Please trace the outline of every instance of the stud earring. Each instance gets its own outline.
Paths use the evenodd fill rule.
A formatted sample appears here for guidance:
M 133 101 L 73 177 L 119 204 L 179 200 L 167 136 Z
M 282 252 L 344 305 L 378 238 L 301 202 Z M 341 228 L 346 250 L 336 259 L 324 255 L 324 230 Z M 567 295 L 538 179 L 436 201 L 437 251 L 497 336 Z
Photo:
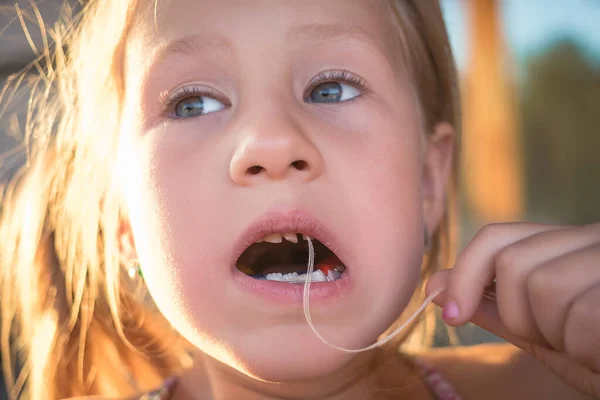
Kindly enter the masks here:
M 134 279 L 136 275 L 139 275 L 143 280 L 143 273 L 142 275 L 141 265 L 138 259 L 137 258 L 130 260 L 128 270 L 128 274 L 131 279 Z

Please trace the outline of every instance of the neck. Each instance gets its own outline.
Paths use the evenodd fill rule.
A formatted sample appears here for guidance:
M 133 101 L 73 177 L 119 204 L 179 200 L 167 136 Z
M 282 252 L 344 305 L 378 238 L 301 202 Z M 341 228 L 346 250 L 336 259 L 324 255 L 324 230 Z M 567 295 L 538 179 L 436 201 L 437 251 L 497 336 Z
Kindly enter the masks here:
M 218 400 L 240 398 L 249 400 L 302 399 L 310 398 L 328 400 L 358 400 L 373 399 L 385 392 L 392 395 L 385 398 L 404 399 L 428 399 L 426 389 L 420 383 L 421 379 L 408 362 L 395 352 L 386 354 L 381 350 L 371 352 L 360 353 L 340 369 L 331 374 L 304 381 L 273 383 L 262 382 L 248 376 L 202 353 L 197 354 L 194 367 L 181 376 L 173 391 L 172 400 L 192 400 L 203 399 Z

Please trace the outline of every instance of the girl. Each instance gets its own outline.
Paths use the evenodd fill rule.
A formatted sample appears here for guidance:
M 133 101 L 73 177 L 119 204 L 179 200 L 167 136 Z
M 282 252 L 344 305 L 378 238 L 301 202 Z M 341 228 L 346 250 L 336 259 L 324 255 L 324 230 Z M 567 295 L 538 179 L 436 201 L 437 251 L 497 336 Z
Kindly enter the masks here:
M 28 164 L 6 192 L 1 230 L 3 366 L 12 398 L 53 399 L 95 395 L 110 398 L 215 399 L 581 399 L 600 395 L 600 267 L 600 226 L 569 227 L 516 224 L 491 225 L 482 230 L 457 259 L 453 269 L 438 270 L 450 264 L 452 210 L 460 132 L 456 76 L 438 1 L 434 0 L 179 0 L 90 0 L 72 25 L 51 31 L 57 45 L 52 56 L 46 55 L 41 94 L 32 101 Z M 311 275 L 310 316 L 318 333 L 331 344 L 351 350 L 366 347 L 386 330 L 412 313 L 425 295 L 447 288 L 436 300 L 448 325 L 458 326 L 472 320 L 513 344 L 414 352 L 424 324 L 411 324 L 397 343 L 368 352 L 348 353 L 322 343 L 307 324 L 301 304 L 309 243 L 315 245 L 315 272 Z

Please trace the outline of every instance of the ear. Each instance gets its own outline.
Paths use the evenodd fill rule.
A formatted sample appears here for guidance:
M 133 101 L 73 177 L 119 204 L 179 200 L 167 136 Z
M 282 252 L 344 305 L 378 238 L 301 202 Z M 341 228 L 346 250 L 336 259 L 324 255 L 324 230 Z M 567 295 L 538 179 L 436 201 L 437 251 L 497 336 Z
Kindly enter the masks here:
M 136 251 L 131 227 L 128 219 L 124 218 L 121 218 L 117 234 L 117 238 L 119 246 L 120 261 L 122 265 L 126 265 L 133 259 L 137 258 L 137 251 Z
M 426 225 L 430 233 L 434 231 L 440 223 L 446 211 L 446 203 L 447 195 L 446 190 L 452 169 L 455 138 L 453 126 L 448 123 L 437 123 L 432 133 L 426 136 L 422 181 L 423 211 Z

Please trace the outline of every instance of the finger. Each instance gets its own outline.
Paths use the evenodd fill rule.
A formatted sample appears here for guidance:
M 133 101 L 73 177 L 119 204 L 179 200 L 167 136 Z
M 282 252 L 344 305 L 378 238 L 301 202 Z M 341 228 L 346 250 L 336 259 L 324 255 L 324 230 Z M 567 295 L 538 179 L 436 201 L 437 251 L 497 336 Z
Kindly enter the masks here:
M 427 297 L 436 290 L 442 288 L 446 288 L 448 284 L 452 270 L 453 269 L 444 269 L 433 274 L 429 279 L 426 284 L 425 291 Z M 447 295 L 446 291 L 443 291 L 433 299 L 433 303 L 443 307 L 446 301 Z
M 534 345 L 523 349 L 523 350 L 532 355 L 557 376 L 561 378 L 568 385 L 586 395 L 591 396 L 592 399 L 600 399 L 600 376 L 584 366 L 563 355 L 565 354 L 555 350 L 547 349 Z
M 507 246 L 499 251 L 495 258 L 496 277 L 499 312 L 506 327 L 515 335 L 525 340 L 532 342 L 548 343 L 538 325 L 531 304 L 530 292 L 528 288 L 529 277 L 537 271 L 542 266 L 564 255 L 583 248 L 598 241 L 596 235 L 590 234 L 590 230 L 585 227 L 575 227 L 539 232 Z M 552 286 L 540 287 L 542 293 L 537 293 L 545 298 L 550 296 L 555 300 L 559 298 L 558 293 L 554 294 Z
M 485 226 L 466 247 L 458 258 L 453 270 L 447 289 L 447 295 L 451 300 L 446 302 L 443 315 L 446 323 L 456 326 L 464 324 L 470 320 L 479 304 L 484 288 L 492 282 L 495 274 L 494 264 L 498 252 L 505 247 L 537 233 L 559 229 L 564 227 L 558 226 L 518 223 L 498 224 Z
M 567 354 L 596 373 L 600 373 L 600 282 L 577 297 L 568 311 L 565 326 L 565 349 Z
M 593 368 L 586 367 L 584 363 L 573 360 L 554 350 L 538 344 L 532 344 L 513 335 L 503 324 L 494 301 L 484 297 L 477 307 L 471 322 L 499 336 L 532 355 L 546 366 L 569 385 L 594 398 L 600 398 L 600 375 L 595 373 Z M 584 326 L 588 326 L 590 313 L 586 309 L 591 306 L 598 316 L 598 308 L 593 305 L 600 303 L 600 285 L 596 291 L 586 299 L 587 305 L 581 309 L 581 315 L 586 315 Z M 597 366 L 598 360 L 588 357 L 585 363 Z M 574 337 L 576 343 L 582 327 L 574 330 Z M 595 336 L 598 334 L 598 324 L 596 324 Z M 587 355 L 591 352 L 588 348 Z M 596 344 L 599 338 L 596 336 Z M 580 354 L 586 354 L 584 350 Z
M 489 331 L 518 346 L 518 347 L 525 346 L 526 342 L 514 335 L 508 330 L 500 317 L 496 301 L 495 291 L 491 288 L 484 291 L 483 295 L 470 321 L 482 328 Z M 446 287 L 451 275 L 452 269 L 436 272 L 430 279 L 427 284 L 426 293 L 431 293 L 441 287 Z M 433 303 L 439 306 L 443 307 L 448 299 L 446 292 L 443 292 L 434 298 Z
M 527 347 L 528 343 L 524 340 L 512 334 L 508 328 L 504 324 L 500 316 L 496 301 L 490 298 L 484 296 L 479 303 L 470 321 L 474 324 L 508 341 L 521 348 Z
M 485 290 L 483 295 L 470 321 L 472 323 L 502 338 L 520 348 L 526 350 L 530 350 L 531 346 L 530 343 L 514 335 L 504 324 L 500 315 L 494 293 L 492 290 Z M 442 298 L 441 301 L 446 300 Z
M 600 282 L 600 244 L 595 244 L 590 246 L 565 254 L 548 262 L 531 273 L 527 281 L 527 291 L 536 324 L 542 334 L 555 349 L 564 350 L 565 321 L 570 308 L 576 299 L 584 292 Z M 600 337 L 596 345 L 600 346 Z M 596 320 L 599 325 L 600 320 Z

